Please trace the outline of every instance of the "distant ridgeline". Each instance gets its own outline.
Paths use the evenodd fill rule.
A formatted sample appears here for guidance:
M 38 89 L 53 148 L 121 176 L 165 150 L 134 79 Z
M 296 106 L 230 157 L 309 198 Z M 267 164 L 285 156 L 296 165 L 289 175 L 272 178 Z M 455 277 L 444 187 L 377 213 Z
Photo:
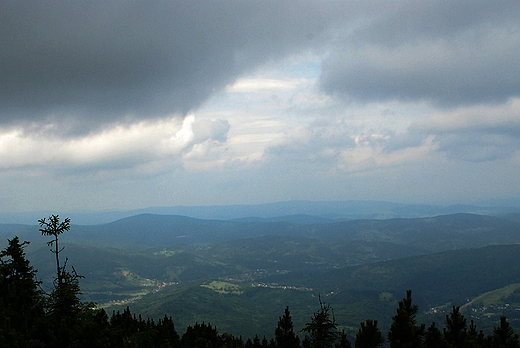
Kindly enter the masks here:
M 520 212 L 520 200 L 495 201 L 481 202 L 475 205 L 462 204 L 446 206 L 419 204 L 404 204 L 381 201 L 348 200 L 346 201 L 291 201 L 249 205 L 182 206 L 160 207 L 151 207 L 137 210 L 119 211 L 66 212 L 61 214 L 69 216 L 76 224 L 85 225 L 97 225 L 111 222 L 125 218 L 144 214 L 185 216 L 199 219 L 222 220 L 233 220 L 273 222 L 294 222 L 300 224 L 310 224 L 360 219 L 418 218 L 463 213 L 497 216 Z M 43 212 L 11 213 L 0 212 L 0 224 L 31 224 L 42 216 L 46 216 L 51 213 Z

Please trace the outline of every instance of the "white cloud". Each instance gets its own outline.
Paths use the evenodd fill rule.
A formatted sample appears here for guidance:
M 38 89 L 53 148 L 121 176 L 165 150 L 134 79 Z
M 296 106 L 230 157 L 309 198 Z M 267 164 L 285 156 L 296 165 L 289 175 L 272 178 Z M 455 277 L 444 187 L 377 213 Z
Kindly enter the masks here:
M 437 110 L 428 117 L 414 123 L 409 130 L 410 135 L 423 137 L 434 136 L 434 141 L 437 145 L 438 150 L 446 154 L 450 159 L 458 161 L 478 162 L 511 159 L 520 148 L 520 98 L 513 98 L 504 104 L 462 107 L 447 111 Z
M 193 135 L 192 126 L 195 121 L 195 117 L 192 113 L 184 119 L 182 123 L 182 127 L 169 138 L 168 144 L 168 148 L 174 147 L 178 144 L 183 144 L 184 146 L 190 143 L 193 139 Z
M 498 133 L 511 134 L 520 130 L 520 98 L 511 98 L 507 103 L 495 105 L 481 105 L 466 107 L 462 107 L 447 111 L 439 110 L 433 113 L 429 117 L 415 123 L 413 127 L 416 131 L 443 133 L 450 132 L 467 131 L 471 130 L 474 131 L 479 130 L 486 133 Z M 519 132 L 516 136 L 520 136 Z
M 274 93 L 280 91 L 286 91 L 293 90 L 297 88 L 302 84 L 306 83 L 306 79 L 279 79 L 256 77 L 258 78 L 242 78 L 238 79 L 235 83 L 231 85 L 226 87 L 226 92 L 237 93 Z
M 220 119 L 216 120 L 202 119 L 197 121 L 192 124 L 192 129 L 194 136 L 194 142 L 199 143 L 207 140 L 208 139 L 214 140 L 220 142 L 226 142 L 227 134 L 230 128 L 229 121 Z
M 81 137 L 64 139 L 38 136 L 37 134 L 25 134 L 20 130 L 14 130 L 4 133 L 0 137 L 0 156 L 4 159 L 0 165 L 4 169 L 9 169 L 31 167 L 47 167 L 92 170 L 96 171 L 123 168 L 140 167 L 147 163 L 174 156 L 180 156 L 186 153 L 198 154 L 199 159 L 205 154 L 201 149 L 212 144 L 218 144 L 226 139 L 226 134 L 229 129 L 229 124 L 224 120 L 208 121 L 210 120 L 196 121 L 194 114 L 184 119 L 176 117 L 154 121 L 146 121 L 126 126 L 116 126 L 102 132 Z
M 387 136 L 375 135 L 369 137 L 363 136 L 361 141 L 356 141 L 356 147 L 342 151 L 341 156 L 342 161 L 339 163 L 338 168 L 346 172 L 354 173 L 375 170 L 381 170 L 387 168 L 413 165 L 428 160 L 429 154 L 437 148 L 433 141 L 433 137 L 429 137 L 422 142 L 420 146 L 406 148 L 395 151 L 390 154 L 384 151 L 385 141 L 391 138 Z

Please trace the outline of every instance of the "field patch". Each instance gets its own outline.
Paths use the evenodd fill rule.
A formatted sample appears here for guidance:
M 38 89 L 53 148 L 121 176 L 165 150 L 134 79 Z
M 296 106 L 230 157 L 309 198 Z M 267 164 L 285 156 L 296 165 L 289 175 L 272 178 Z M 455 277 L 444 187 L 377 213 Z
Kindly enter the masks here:
M 208 284 L 204 284 L 200 286 L 203 287 L 208 288 L 218 293 L 227 294 L 234 294 L 239 295 L 243 293 L 240 286 L 239 285 L 228 282 L 220 281 L 213 281 Z
M 461 307 L 461 310 L 471 306 L 478 305 L 486 306 L 495 305 L 499 305 L 504 304 L 504 299 L 511 295 L 514 291 L 520 288 L 520 283 L 514 283 L 516 284 L 511 284 L 502 288 L 491 291 L 484 294 L 476 298 L 470 302 Z

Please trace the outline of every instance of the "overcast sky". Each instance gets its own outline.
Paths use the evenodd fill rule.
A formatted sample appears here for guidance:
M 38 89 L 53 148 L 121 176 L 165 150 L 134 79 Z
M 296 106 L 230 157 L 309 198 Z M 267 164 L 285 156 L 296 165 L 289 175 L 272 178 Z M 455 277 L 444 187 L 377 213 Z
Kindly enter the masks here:
M 291 200 L 384 200 L 402 203 L 451 204 L 520 197 L 520 2 L 479 0 L 309 1 L 242 1 L 56 0 L 50 1 L 0 0 L 0 211 L 124 209 L 179 205 L 253 204 Z

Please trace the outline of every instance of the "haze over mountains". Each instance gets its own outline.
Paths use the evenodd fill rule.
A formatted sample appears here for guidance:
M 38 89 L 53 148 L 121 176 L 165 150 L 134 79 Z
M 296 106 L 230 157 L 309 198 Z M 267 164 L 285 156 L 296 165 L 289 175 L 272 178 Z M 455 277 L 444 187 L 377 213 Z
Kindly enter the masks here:
M 498 217 L 463 213 L 421 218 L 363 219 L 354 220 L 337 221 L 306 215 L 295 215 L 273 218 L 245 218 L 229 220 L 207 220 L 175 215 L 140 214 L 108 223 L 95 225 L 74 225 L 72 232 L 61 237 L 64 242 L 79 243 L 97 246 L 122 246 L 126 248 L 141 249 L 164 246 L 203 244 L 269 236 L 287 236 L 332 241 L 350 241 L 385 242 L 417 248 L 430 252 L 483 246 L 493 244 L 508 244 L 518 242 L 518 222 L 514 213 Z M 1 224 L 0 234 L 6 236 L 16 232 L 21 237 L 33 239 L 38 236 L 37 225 Z
M 127 217 L 147 213 L 154 214 L 177 215 L 203 219 L 214 219 L 223 220 L 249 218 L 274 219 L 288 221 L 290 215 L 308 215 L 329 220 L 408 218 L 442 215 L 460 213 L 468 213 L 488 215 L 498 215 L 520 211 L 520 200 L 503 200 L 485 201 L 473 204 L 463 204 L 444 206 L 393 203 L 384 201 L 367 201 L 352 200 L 348 201 L 291 201 L 253 205 L 185 206 L 156 207 L 134 210 L 102 211 L 89 211 L 85 212 L 69 211 L 62 212 L 50 211 L 8 213 L 0 212 L 0 223 L 9 224 L 35 224 L 38 219 L 54 214 L 70 217 L 74 224 L 91 225 L 106 223 Z M 305 218 L 296 218 L 292 222 L 306 223 Z M 318 220 L 312 220 L 313 224 Z

